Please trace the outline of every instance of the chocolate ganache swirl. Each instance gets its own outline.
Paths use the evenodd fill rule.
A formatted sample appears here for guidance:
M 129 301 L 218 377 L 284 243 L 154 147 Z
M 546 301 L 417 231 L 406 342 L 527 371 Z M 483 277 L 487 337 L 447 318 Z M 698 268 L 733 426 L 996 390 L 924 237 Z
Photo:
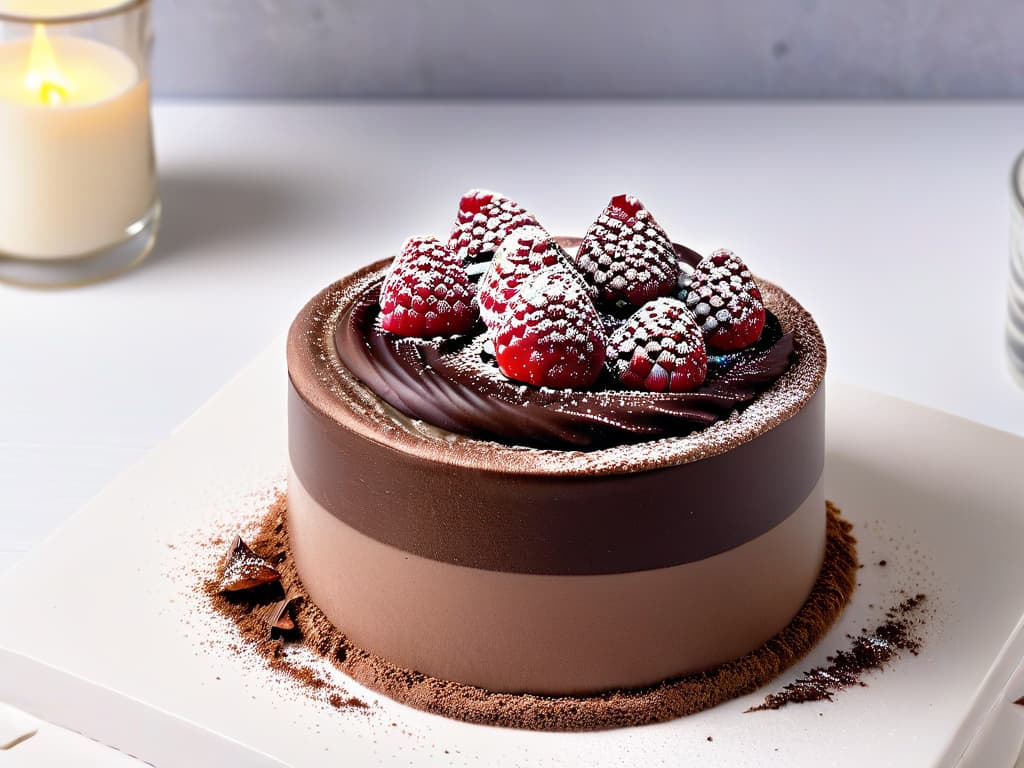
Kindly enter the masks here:
M 379 324 L 379 282 L 363 291 L 341 316 L 334 336 L 340 360 L 385 402 L 406 415 L 452 432 L 518 446 L 589 450 L 669 436 L 681 436 L 706 427 L 749 403 L 785 373 L 795 352 L 794 340 L 769 309 L 763 334 L 757 343 L 739 352 L 709 356 L 708 375 L 699 389 L 685 393 L 625 391 L 607 371 L 588 390 L 563 390 L 534 387 L 505 378 L 488 352 L 486 328 L 480 321 L 467 335 L 428 339 L 400 337 L 384 331 Z M 692 268 L 701 257 L 694 252 L 676 245 L 681 260 Z M 602 311 L 602 317 L 609 331 L 624 319 Z M 578 239 L 558 238 L 566 248 L 578 244 Z

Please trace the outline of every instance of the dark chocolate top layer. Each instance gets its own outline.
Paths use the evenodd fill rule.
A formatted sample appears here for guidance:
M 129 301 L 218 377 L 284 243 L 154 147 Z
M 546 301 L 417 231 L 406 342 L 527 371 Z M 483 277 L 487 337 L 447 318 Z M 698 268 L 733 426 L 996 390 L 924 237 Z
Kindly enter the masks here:
M 588 390 L 562 390 L 527 386 L 506 378 L 486 351 L 486 330 L 481 322 L 470 334 L 427 340 L 395 336 L 381 329 L 379 322 L 379 285 L 369 285 L 340 317 L 334 339 L 340 360 L 379 397 L 406 415 L 452 432 L 513 444 L 542 447 L 592 449 L 674 435 L 683 435 L 708 426 L 749 403 L 781 376 L 788 367 L 795 350 L 793 332 L 786 332 L 771 312 L 759 343 L 741 352 L 710 357 L 707 380 L 696 391 L 685 393 L 625 391 L 607 372 Z M 680 258 L 692 265 L 700 259 L 696 253 L 677 245 Z M 622 320 L 607 313 L 602 317 L 609 327 Z M 560 238 L 570 248 L 574 240 Z

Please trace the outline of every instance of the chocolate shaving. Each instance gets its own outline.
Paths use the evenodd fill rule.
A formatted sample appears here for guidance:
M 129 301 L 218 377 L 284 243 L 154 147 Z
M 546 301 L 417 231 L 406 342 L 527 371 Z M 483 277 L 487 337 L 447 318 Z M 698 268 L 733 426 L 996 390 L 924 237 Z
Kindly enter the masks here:
M 280 581 L 280 573 L 264 559 L 253 552 L 240 536 L 236 536 L 224 561 L 222 574 L 219 584 L 219 591 L 224 593 L 244 591 Z
M 273 633 L 275 629 L 284 632 L 293 632 L 296 628 L 294 616 L 294 610 L 297 603 L 301 598 L 295 594 L 264 607 L 262 614 L 269 631 Z
M 1013 702 L 1015 705 L 1024 706 L 1024 695 Z

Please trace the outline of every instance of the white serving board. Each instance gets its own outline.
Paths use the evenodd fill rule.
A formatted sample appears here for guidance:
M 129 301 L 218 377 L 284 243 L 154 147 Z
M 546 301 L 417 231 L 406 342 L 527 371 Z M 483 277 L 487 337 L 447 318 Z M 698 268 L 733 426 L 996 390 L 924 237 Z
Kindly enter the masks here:
M 162 445 L 107 488 L 57 533 L 1 579 L 0 643 L 132 695 L 298 766 L 337 765 L 539 765 L 546 764 L 707 766 L 954 766 L 994 703 L 999 713 L 1024 691 L 1003 690 L 1024 649 L 1020 621 L 1024 611 L 1024 440 L 946 415 L 834 382 L 829 383 L 827 491 L 855 524 L 864 566 L 859 589 L 840 623 L 807 658 L 770 688 L 774 689 L 847 643 L 844 636 L 876 622 L 902 589 L 927 592 L 934 615 L 920 656 L 902 658 L 887 671 L 867 678 L 868 686 L 841 692 L 833 702 L 785 707 L 781 711 L 744 714 L 767 690 L 669 724 L 594 733 L 535 733 L 468 725 L 414 711 L 347 683 L 350 692 L 374 703 L 368 714 L 340 711 L 295 691 L 293 684 L 247 657 L 225 652 L 232 628 L 209 612 L 188 587 L 221 553 L 198 548 L 196 531 L 223 531 L 257 511 L 271 487 L 281 484 L 286 465 L 284 342 L 279 341 L 259 357 Z

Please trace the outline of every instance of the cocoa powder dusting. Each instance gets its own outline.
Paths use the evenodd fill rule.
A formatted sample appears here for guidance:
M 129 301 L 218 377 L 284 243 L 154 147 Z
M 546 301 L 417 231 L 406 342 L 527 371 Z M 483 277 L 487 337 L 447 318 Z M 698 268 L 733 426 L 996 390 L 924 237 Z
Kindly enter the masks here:
M 218 574 L 212 574 L 204 589 L 215 609 L 235 622 L 247 644 L 255 648 L 271 665 L 314 689 L 328 684 L 310 670 L 289 663 L 287 652 L 289 643 L 302 643 L 359 683 L 383 695 L 420 710 L 473 723 L 538 730 L 575 731 L 639 725 L 663 721 L 699 712 L 760 688 L 805 655 L 836 621 L 855 589 L 857 568 L 856 543 L 849 524 L 832 504 L 827 502 L 827 537 L 825 562 L 807 602 L 789 625 L 760 648 L 740 658 L 702 673 L 669 680 L 643 689 L 615 690 L 592 696 L 552 696 L 500 693 L 433 677 L 402 668 L 352 644 L 341 630 L 333 626 L 307 595 L 297 575 L 290 553 L 285 517 L 286 498 L 282 493 L 268 510 L 250 544 L 252 550 L 272 563 L 282 575 L 274 593 L 261 595 L 257 604 L 217 592 Z M 272 637 L 264 617 L 267 605 L 280 601 L 286 595 L 297 598 L 294 604 L 295 635 Z M 331 691 L 326 700 L 335 708 L 365 710 L 368 704 L 341 691 Z
M 871 631 L 865 629 L 852 638 L 851 646 L 828 657 L 829 664 L 811 669 L 776 693 L 768 694 L 763 703 L 746 711 L 775 710 L 792 703 L 801 703 L 826 700 L 831 701 L 837 692 L 855 686 L 867 686 L 862 677 L 869 671 L 881 670 L 903 652 L 918 655 L 922 643 L 913 616 L 927 597 L 923 594 L 918 594 L 904 600 L 885 613 L 885 620 Z
M 305 593 L 288 588 L 288 582 L 280 581 L 243 592 L 226 593 L 221 590 L 222 574 L 214 574 L 201 586 L 216 611 L 232 620 L 238 628 L 247 647 L 262 656 L 271 668 L 286 674 L 308 691 L 320 692 L 332 686 L 311 668 L 292 662 L 286 651 L 288 644 L 302 642 L 301 631 L 297 626 L 291 630 L 282 631 L 275 626 L 280 618 L 279 608 L 290 608 L 292 617 L 296 616 L 308 600 Z M 285 497 L 282 492 L 271 505 L 262 519 L 257 533 L 249 543 L 249 548 L 271 563 L 283 574 L 284 564 L 289 561 L 283 521 Z M 367 709 L 367 703 L 350 695 L 341 688 L 329 693 L 328 700 L 337 709 Z M 293 572 L 289 570 L 289 580 L 294 578 Z

